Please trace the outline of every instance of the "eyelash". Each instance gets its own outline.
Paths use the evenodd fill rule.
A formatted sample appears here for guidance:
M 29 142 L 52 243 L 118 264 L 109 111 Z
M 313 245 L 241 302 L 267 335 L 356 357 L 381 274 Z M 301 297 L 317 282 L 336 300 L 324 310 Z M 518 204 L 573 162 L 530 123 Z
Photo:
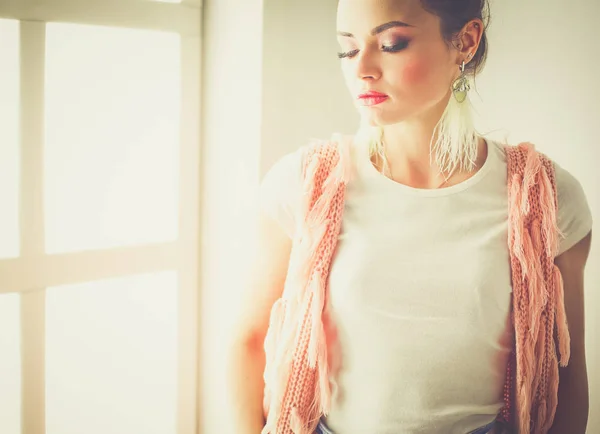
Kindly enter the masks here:
M 408 45 L 409 41 L 403 41 L 391 46 L 381 46 L 382 51 L 386 52 L 395 53 L 404 50 Z M 346 52 L 341 52 L 337 53 L 339 59 L 350 58 L 354 57 L 360 50 L 353 50 Z

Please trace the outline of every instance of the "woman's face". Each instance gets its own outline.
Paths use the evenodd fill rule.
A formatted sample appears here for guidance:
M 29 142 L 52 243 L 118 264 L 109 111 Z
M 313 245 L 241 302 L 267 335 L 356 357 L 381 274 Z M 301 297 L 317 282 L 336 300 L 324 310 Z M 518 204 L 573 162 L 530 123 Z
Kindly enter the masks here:
M 370 124 L 382 126 L 401 122 L 414 117 L 425 116 L 445 102 L 448 98 L 452 82 L 458 75 L 458 51 L 448 45 L 441 35 L 439 18 L 423 9 L 419 0 L 340 0 L 338 5 L 337 26 L 342 70 L 348 88 L 364 120 Z M 358 97 L 368 91 L 380 92 L 388 97 L 362 98 Z

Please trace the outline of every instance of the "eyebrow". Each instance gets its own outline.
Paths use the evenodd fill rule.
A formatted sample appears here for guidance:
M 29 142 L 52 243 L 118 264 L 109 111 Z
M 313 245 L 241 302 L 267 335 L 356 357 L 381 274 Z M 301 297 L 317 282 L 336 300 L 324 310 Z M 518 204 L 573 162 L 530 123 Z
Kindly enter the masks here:
M 378 26 L 371 30 L 370 35 L 374 36 L 382 32 L 391 28 L 398 27 L 415 27 L 407 23 L 400 21 L 392 21 Z M 353 37 L 355 36 L 351 33 L 338 31 L 337 34 L 344 37 Z

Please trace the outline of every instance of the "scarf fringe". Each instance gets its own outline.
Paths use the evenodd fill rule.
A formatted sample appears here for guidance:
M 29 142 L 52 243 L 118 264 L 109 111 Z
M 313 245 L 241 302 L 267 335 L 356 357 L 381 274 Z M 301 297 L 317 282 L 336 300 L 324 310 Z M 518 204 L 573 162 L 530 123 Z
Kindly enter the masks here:
M 554 264 L 553 269 L 553 273 L 556 291 L 557 305 L 556 317 L 557 335 L 559 354 L 559 361 L 560 367 L 566 367 L 570 359 L 570 338 L 564 302 L 564 286 L 562 276 L 558 267 Z
M 565 312 L 562 279 L 554 261 L 558 248 L 560 232 L 557 225 L 557 200 L 551 163 L 543 154 L 536 152 L 532 143 L 523 143 L 515 147 L 506 147 L 510 175 L 508 188 L 509 196 L 509 242 L 513 280 L 513 309 L 515 325 L 517 370 L 515 389 L 517 405 L 515 416 L 517 431 L 523 434 L 545 434 L 552 424 L 557 405 L 558 377 L 558 364 L 556 360 L 555 326 L 561 366 L 567 365 L 569 354 L 569 336 Z
M 267 360 L 265 372 L 265 410 L 268 420 L 261 434 L 312 434 L 322 414 L 328 415 L 331 404 L 331 390 L 329 379 L 327 338 L 322 318 L 326 299 L 328 269 L 341 224 L 331 218 L 342 214 L 335 207 L 342 204 L 346 185 L 352 175 L 349 144 L 336 136 L 337 141 L 311 143 L 305 149 L 305 165 L 303 171 L 305 181 L 302 207 L 305 219 L 299 226 L 294 242 L 293 257 L 282 297 L 273 307 L 265 345 Z

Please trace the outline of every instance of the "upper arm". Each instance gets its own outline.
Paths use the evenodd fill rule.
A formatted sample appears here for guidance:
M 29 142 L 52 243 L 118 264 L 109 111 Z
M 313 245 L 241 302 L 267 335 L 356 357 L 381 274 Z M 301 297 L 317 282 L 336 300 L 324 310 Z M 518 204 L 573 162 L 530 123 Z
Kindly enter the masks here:
M 590 248 L 591 240 L 591 231 L 569 249 L 555 258 L 555 263 L 561 273 L 564 286 L 564 300 L 569 331 L 571 339 L 570 344 L 571 356 L 567 366 L 559 369 L 558 405 L 552 427 L 549 432 L 553 434 L 572 433 L 585 433 L 589 414 L 589 393 L 585 352 L 584 313 L 584 271 Z
M 571 340 L 572 363 L 576 363 L 578 357 L 583 357 L 584 341 L 584 269 L 589 253 L 591 241 L 591 231 L 593 220 L 590 208 L 583 187 L 577 178 L 567 170 L 555 162 L 554 167 L 558 201 L 557 224 L 562 234 L 555 263 L 558 267 L 563 279 L 565 308 Z
M 241 314 L 238 319 L 237 328 L 234 332 L 238 337 L 262 349 L 263 342 L 268 328 L 271 308 L 277 299 L 281 297 L 286 278 L 294 234 L 297 223 L 298 208 L 301 194 L 301 172 L 303 154 L 301 149 L 285 156 L 275 163 L 262 180 L 260 187 L 254 252 L 250 258 L 251 264 L 251 273 L 243 291 L 243 299 L 241 305 Z
M 591 230 L 587 235 L 568 250 L 555 258 L 555 263 L 559 269 L 563 280 L 564 292 L 564 299 L 568 325 L 571 338 L 572 350 L 584 346 L 584 272 L 591 245 Z
M 243 291 L 240 315 L 237 322 L 235 333 L 238 338 L 252 345 L 257 349 L 261 349 L 268 329 L 271 308 L 275 302 L 282 294 L 287 273 L 289 260 L 291 252 L 292 241 L 278 223 L 261 211 L 258 218 L 256 244 L 254 253 L 250 259 L 252 263 L 249 280 Z
M 590 232 L 568 250 L 555 258 L 555 263 L 559 269 L 562 277 L 564 289 L 564 300 L 571 345 L 571 356 L 568 368 L 575 376 L 579 375 L 581 382 L 586 374 L 585 369 L 585 327 L 584 304 L 584 272 L 591 245 L 591 230 Z
M 559 250 L 557 256 L 561 255 L 583 239 L 585 235 L 589 233 L 592 227 L 593 219 L 583 186 L 575 176 L 555 162 L 554 163 L 558 203 L 557 223 L 562 234 L 559 245 Z

